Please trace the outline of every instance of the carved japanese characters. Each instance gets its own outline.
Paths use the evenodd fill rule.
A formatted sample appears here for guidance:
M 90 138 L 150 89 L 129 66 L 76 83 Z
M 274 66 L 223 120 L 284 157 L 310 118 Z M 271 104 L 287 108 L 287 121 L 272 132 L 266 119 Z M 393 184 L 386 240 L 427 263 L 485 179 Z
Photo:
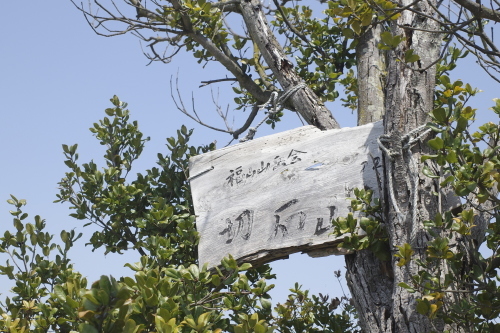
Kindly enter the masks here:
M 198 229 L 201 235 L 199 247 L 200 264 L 209 263 L 210 268 L 219 264 L 223 257 L 231 254 L 237 259 L 249 261 L 269 261 L 299 251 L 309 251 L 332 246 L 339 241 L 330 235 L 331 220 L 349 213 L 349 200 L 355 187 L 378 189 L 377 170 L 380 166 L 380 155 L 376 141 L 383 131 L 381 122 L 360 127 L 337 130 L 321 131 L 312 126 L 308 126 L 258 139 L 194 157 L 190 161 L 191 184 Z

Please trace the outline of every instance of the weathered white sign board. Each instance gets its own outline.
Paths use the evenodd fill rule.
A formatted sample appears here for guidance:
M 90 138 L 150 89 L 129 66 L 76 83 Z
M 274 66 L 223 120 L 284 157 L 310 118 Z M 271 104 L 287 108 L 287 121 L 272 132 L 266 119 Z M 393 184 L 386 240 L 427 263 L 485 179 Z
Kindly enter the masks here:
M 341 216 L 347 216 L 353 188 L 368 187 L 378 191 L 377 170 L 381 165 L 377 139 L 384 132 L 381 121 L 363 126 L 337 130 L 321 131 L 313 126 L 307 126 L 250 141 L 190 158 L 190 180 L 197 220 L 197 228 L 201 236 L 198 249 L 200 266 L 207 262 L 210 267 L 219 265 L 222 258 L 230 253 L 236 260 L 258 263 L 281 258 L 298 251 L 308 252 L 335 246 L 340 240 L 331 235 L 331 219 Z

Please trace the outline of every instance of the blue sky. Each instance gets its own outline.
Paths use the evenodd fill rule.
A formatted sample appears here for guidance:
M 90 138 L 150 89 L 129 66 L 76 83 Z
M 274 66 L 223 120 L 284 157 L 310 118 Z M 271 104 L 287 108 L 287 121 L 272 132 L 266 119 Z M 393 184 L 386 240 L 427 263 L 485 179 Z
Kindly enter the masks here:
M 4 14 L 0 24 L 1 57 L 0 68 L 0 157 L 0 234 L 12 226 L 7 200 L 11 194 L 28 201 L 27 211 L 32 217 L 38 214 L 47 220 L 48 230 L 58 235 L 61 229 L 73 229 L 84 232 L 84 236 L 70 254 L 74 260 L 76 268 L 94 282 L 102 274 L 115 276 L 130 275 L 131 271 L 123 267 L 123 263 L 138 261 L 135 255 L 104 255 L 102 251 L 91 252 L 90 247 L 83 247 L 91 233 L 82 228 L 83 223 L 70 218 L 67 206 L 54 203 L 58 182 L 67 170 L 63 162 L 62 144 L 79 144 L 80 161 L 99 160 L 104 151 L 87 129 L 104 116 L 104 109 L 110 106 L 109 99 L 115 94 L 128 103 L 132 119 L 136 119 L 145 135 L 151 137 L 137 172 L 154 166 L 157 152 L 166 153 L 165 138 L 173 135 L 183 123 L 189 128 L 196 128 L 193 144 L 207 143 L 217 139 L 220 148 L 229 141 L 229 137 L 201 127 L 177 110 L 170 97 L 170 78 L 178 73 L 184 100 L 189 106 L 193 91 L 198 112 L 207 122 L 223 126 L 215 114 L 209 88 L 198 89 L 200 81 L 224 77 L 226 73 L 224 69 L 215 65 L 204 69 L 188 55 L 179 54 L 169 65 L 157 63 L 148 66 L 138 40 L 132 36 L 105 38 L 96 35 L 70 1 L 1 1 L 0 10 Z M 344 268 L 343 257 L 311 259 L 304 255 L 295 255 L 290 259 L 273 263 L 278 276 L 275 300 L 283 301 L 287 290 L 297 281 L 313 292 L 341 296 L 338 284 L 334 278 L 333 271 Z M 458 69 L 454 75 L 485 91 L 472 105 L 481 110 L 480 121 L 487 121 L 486 110 L 491 105 L 498 86 L 471 61 L 462 69 Z M 333 105 L 335 116 L 343 126 L 355 126 L 355 120 L 350 111 Z M 281 131 L 301 126 L 294 114 L 289 116 L 275 130 Z M 228 85 L 220 89 L 222 106 L 233 98 Z M 257 136 L 273 133 L 270 128 L 261 127 Z M 0 280 L 0 294 L 10 288 Z M 6 260 L 0 255 L 0 265 Z

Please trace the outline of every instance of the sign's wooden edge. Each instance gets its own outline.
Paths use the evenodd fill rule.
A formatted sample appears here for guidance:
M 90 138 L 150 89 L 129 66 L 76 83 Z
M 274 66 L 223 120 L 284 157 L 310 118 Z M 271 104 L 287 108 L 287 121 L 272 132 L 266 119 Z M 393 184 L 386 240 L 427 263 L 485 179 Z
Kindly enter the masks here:
M 353 253 L 349 251 L 336 246 L 345 238 L 343 237 L 334 239 L 330 242 L 325 242 L 320 245 L 318 245 L 313 249 L 310 248 L 311 244 L 305 244 L 298 246 L 292 246 L 275 249 L 263 249 L 249 255 L 244 256 L 235 260 L 239 263 L 251 262 L 254 267 L 276 260 L 288 259 L 290 254 L 299 253 L 306 254 L 311 257 L 315 258 L 333 255 L 344 255 Z
M 352 127 L 344 127 L 339 129 L 335 129 L 323 131 L 312 125 L 303 126 L 290 130 L 273 134 L 255 139 L 253 140 L 235 144 L 235 145 L 223 147 L 219 149 L 202 154 L 190 157 L 189 162 L 189 168 L 199 160 L 202 159 L 209 159 L 213 155 L 218 155 L 223 152 L 227 150 L 233 151 L 242 148 L 242 146 L 250 147 L 254 145 L 258 146 L 261 142 L 270 141 L 285 135 L 291 135 L 302 132 L 305 134 L 309 132 L 318 133 L 323 133 L 327 134 L 331 131 L 335 131 L 339 133 L 353 131 L 360 128 L 367 127 L 374 127 L 382 123 L 382 120 L 377 122 L 371 123 L 365 125 Z M 190 178 L 192 176 L 190 172 Z

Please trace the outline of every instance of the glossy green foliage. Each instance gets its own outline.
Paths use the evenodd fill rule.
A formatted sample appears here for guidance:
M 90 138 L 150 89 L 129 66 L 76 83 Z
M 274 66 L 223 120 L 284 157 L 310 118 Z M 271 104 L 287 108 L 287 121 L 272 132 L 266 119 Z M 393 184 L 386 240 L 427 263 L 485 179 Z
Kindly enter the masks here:
M 4 265 L 0 266 L 0 274 L 5 276 L 15 284 L 11 291 L 13 296 L 5 298 L 0 304 L 0 330 L 8 332 L 45 332 L 57 330 L 70 331 L 71 322 L 77 319 L 76 309 L 81 299 L 79 291 L 87 286 L 86 279 L 74 270 L 67 255 L 74 243 L 82 234 L 76 235 L 74 231 L 61 231 L 59 242 L 53 241 L 54 236 L 45 231 L 46 223 L 40 216 L 35 216 L 32 223 L 28 222 L 28 214 L 22 210 L 27 201 L 12 196 L 7 202 L 15 207 L 10 213 L 13 217 L 13 231 L 4 231 L 0 246 L 0 252 L 8 257 Z
M 197 257 L 195 247 L 199 238 L 194 226 L 195 218 L 192 211 L 189 187 L 187 183 L 189 157 L 215 148 L 213 144 L 209 146 L 201 147 L 188 146 L 188 142 L 192 132 L 183 127 L 177 131 L 177 137 L 167 138 L 167 146 L 171 156 L 158 155 L 158 166 L 132 177 L 130 173 L 133 164 L 140 156 L 147 140 L 139 130 L 137 122 L 130 122 L 126 103 L 120 102 L 116 96 L 111 100 L 115 108 L 106 109 L 107 117 L 95 124 L 90 130 L 106 149 L 104 156 L 105 166 L 101 168 L 93 161 L 79 165 L 78 160 L 77 145 L 63 147 L 66 163 L 70 170 L 59 184 L 60 190 L 57 202 L 69 202 L 75 213 L 70 215 L 81 220 L 86 220 L 100 227 L 93 235 L 90 242 L 96 249 L 104 245 L 107 252 L 121 252 L 130 248 L 136 249 L 141 255 L 154 254 L 165 263 L 177 264 L 191 262 Z M 167 251 L 160 255 L 157 251 Z
M 301 290 L 299 285 L 295 284 L 294 288 L 290 289 L 291 293 L 285 303 L 276 305 L 276 310 L 279 315 L 277 323 L 280 328 L 280 332 L 288 333 L 293 332 L 325 332 L 340 333 L 348 331 L 351 332 L 358 332 L 359 328 L 353 323 L 351 317 L 354 309 L 346 297 L 332 299 L 327 295 L 318 294 L 320 295 L 310 297 L 308 291 Z M 341 314 L 333 317 L 330 312 L 339 308 L 343 308 Z
M 500 186 L 500 158 L 499 151 L 500 129 L 500 104 L 497 99 L 492 109 L 498 116 L 498 121 L 484 124 L 475 131 L 470 129 L 477 110 L 468 105 L 469 99 L 480 91 L 459 80 L 452 81 L 447 72 L 455 67 L 455 61 L 467 55 L 454 48 L 450 48 L 448 55 L 438 66 L 438 87 L 436 91 L 435 107 L 431 114 L 432 122 L 428 124 L 435 134 L 427 143 L 434 153 L 421 157 L 425 164 L 423 172 L 426 176 L 436 179 L 442 188 L 449 187 L 466 203 L 464 207 L 437 214 L 433 219 L 424 222 L 425 229 L 434 238 L 427 243 L 426 261 L 419 260 L 415 262 L 420 268 L 419 274 L 413 277 L 413 285 L 402 287 L 423 293 L 416 310 L 433 318 L 440 318 L 448 323 L 454 323 L 467 331 L 482 332 L 492 332 L 500 330 L 497 319 L 500 315 L 500 294 L 498 269 L 500 260 L 500 215 L 498 193 Z M 482 215 L 486 222 L 483 250 L 477 251 L 483 239 L 482 231 L 476 232 L 478 215 Z M 452 289 L 464 290 L 463 294 L 459 296 L 448 291 Z
M 355 63 L 352 42 L 348 37 L 343 36 L 341 28 L 335 21 L 328 10 L 323 13 L 324 18 L 317 18 L 309 6 L 295 6 L 293 7 L 282 7 L 272 24 L 276 27 L 278 34 L 287 36 L 286 52 L 290 57 L 295 59 L 297 63 L 296 71 L 309 85 L 323 101 L 333 101 L 340 95 L 336 89 L 336 85 L 344 74 L 345 70 L 351 68 Z M 294 27 L 299 34 L 293 33 L 287 26 L 287 22 Z
M 215 148 L 214 146 L 194 147 L 187 145 L 192 132 L 183 126 L 175 136 L 167 139 L 168 156 L 158 154 L 158 166 L 132 177 L 133 164 L 139 157 L 147 140 L 139 130 L 138 123 L 130 120 L 126 105 L 115 96 L 111 101 L 114 107 L 105 110 L 107 116 L 90 129 L 105 150 L 103 167 L 99 167 L 93 162 L 78 164 L 77 145 L 62 147 L 69 170 L 59 185 L 58 202 L 69 202 L 73 218 L 97 225 L 98 229 L 88 242 L 95 248 L 105 246 L 106 251 L 125 254 L 129 251 L 139 251 L 142 255 L 139 262 L 125 264 L 130 270 L 130 276 L 119 277 L 105 276 L 89 285 L 84 277 L 75 272 L 67 253 L 79 237 L 74 231 L 61 231 L 60 241 L 53 241 L 54 236 L 44 231 L 45 221 L 38 216 L 29 224 L 28 214 L 21 209 L 27 202 L 13 197 L 8 202 L 13 205 L 13 228 L 1 237 L 0 253 L 6 256 L 5 265 L 0 266 L 0 274 L 6 276 L 15 286 L 10 290 L 13 295 L 0 302 L 0 332 L 110 332 L 214 333 L 221 332 L 242 333 L 301 332 L 297 323 L 302 322 L 312 331 L 347 332 L 353 327 L 353 308 L 344 306 L 341 314 L 335 313 L 336 307 L 295 288 L 290 296 L 298 301 L 294 303 L 273 308 L 269 292 L 275 286 L 267 282 L 274 277 L 268 265 L 254 267 L 247 263 L 239 263 L 230 256 L 223 259 L 219 267 L 209 271 L 204 267 L 199 268 L 196 251 L 198 237 L 187 178 L 189 157 Z M 295 315 L 291 322 L 287 308 L 293 308 Z
M 336 237 L 344 236 L 343 241 L 337 246 L 340 248 L 357 251 L 367 249 L 371 250 L 380 260 L 390 260 L 390 253 L 387 242 L 388 240 L 385 228 L 383 224 L 382 206 L 379 198 L 373 198 L 373 190 L 354 189 L 355 198 L 350 199 L 351 204 L 350 207 L 352 211 L 347 217 L 340 217 L 332 221 L 333 225 L 333 230 L 332 234 Z
M 479 91 L 460 81 L 451 81 L 449 77 L 443 74 L 438 78 L 439 88 L 434 110 L 431 115 L 433 122 L 429 124 L 436 136 L 427 142 L 435 153 L 421 157 L 424 161 L 433 160 L 438 169 L 427 168 L 426 172 L 427 176 L 438 179 L 441 187 L 449 187 L 469 205 L 458 211 L 451 211 L 436 215 L 434 220 L 424 222 L 426 230 L 435 238 L 428 243 L 426 262 L 417 262 L 421 269 L 419 275 L 414 277 L 414 288 L 423 292 L 424 296 L 420 302 L 419 312 L 430 316 L 443 318 L 446 322 L 453 322 L 468 330 L 480 332 L 490 332 L 500 330 L 500 326 L 496 320 L 500 315 L 500 292 L 498 271 L 500 259 L 500 215 L 498 193 L 500 186 L 500 156 L 498 151 L 500 136 L 500 114 L 497 109 L 500 104 L 496 101 L 492 108 L 499 117 L 497 123 L 490 122 L 481 126 L 473 133 L 470 128 L 477 110 L 465 104 Z M 475 219 L 478 214 L 485 214 L 486 224 L 485 245 L 487 250 L 478 251 L 478 239 L 471 238 L 477 228 Z M 445 291 L 453 287 L 466 290 L 472 285 L 473 292 L 467 293 L 456 302 L 449 302 L 454 297 Z M 460 251 L 453 250 L 455 246 L 460 246 Z
M 500 187 L 500 99 L 495 99 L 491 109 L 498 117 L 496 122 L 489 122 L 478 127 L 476 131 L 472 131 L 476 110 L 469 105 L 470 99 L 480 91 L 459 80 L 450 79 L 449 72 L 455 68 L 457 61 L 468 54 L 451 46 L 444 57 L 437 65 L 438 72 L 434 108 L 430 114 L 431 122 L 426 125 L 433 133 L 426 142 L 432 152 L 421 157 L 423 175 L 435 180 L 437 189 L 430 194 L 438 196 L 451 189 L 463 202 L 462 206 L 438 213 L 430 220 L 423 221 L 424 228 L 430 237 L 425 246 L 425 256 L 415 256 L 416 250 L 408 243 L 398 244 L 393 254 L 396 259 L 395 264 L 403 269 L 412 265 L 418 266 L 418 273 L 411 278 L 411 284 L 401 282 L 398 286 L 418 295 L 416 311 L 433 319 L 438 319 L 468 332 L 499 332 L 500 300 L 499 272 L 500 264 L 500 200 L 497 195 Z M 352 250 L 370 249 L 382 260 L 390 259 L 387 237 L 383 226 L 384 218 L 378 200 L 372 197 L 370 191 L 355 190 L 355 198 L 351 200 L 351 213 L 346 217 L 339 217 L 333 221 L 333 235 L 345 237 L 339 247 Z M 487 230 L 478 230 L 479 217 L 485 220 Z

